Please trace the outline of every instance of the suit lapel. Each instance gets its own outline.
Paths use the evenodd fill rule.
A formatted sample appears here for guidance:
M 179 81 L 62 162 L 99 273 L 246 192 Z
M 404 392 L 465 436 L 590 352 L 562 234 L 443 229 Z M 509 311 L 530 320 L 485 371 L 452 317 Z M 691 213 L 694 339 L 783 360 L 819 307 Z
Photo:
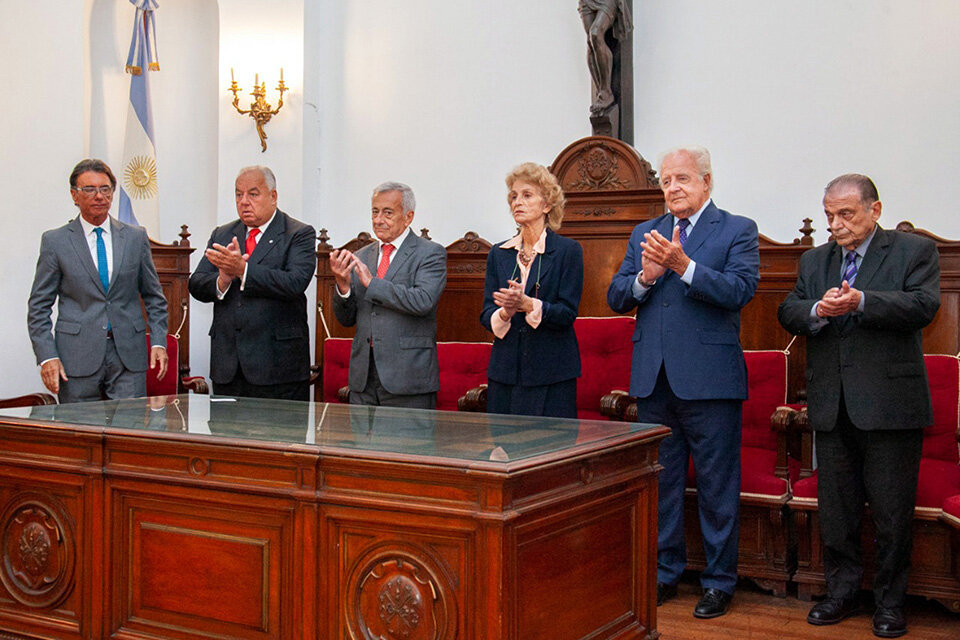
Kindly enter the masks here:
M 870 285 L 871 281 L 878 271 L 888 253 L 891 241 L 890 232 L 878 227 L 858 270 L 853 286 L 859 290 L 863 290 Z
M 396 254 L 391 258 L 389 266 L 384 279 L 391 280 L 398 271 L 402 264 L 408 260 L 414 253 L 420 239 L 411 232 L 408 236 L 396 250 Z M 376 273 L 375 264 L 372 273 Z
M 128 240 L 127 235 L 127 229 L 115 220 L 111 219 L 110 229 L 113 235 L 112 241 L 113 269 L 113 276 L 110 283 L 112 285 L 113 281 L 120 272 L 123 261 Z
M 286 228 L 286 215 L 278 209 L 274 218 L 258 242 L 249 260 L 256 264 L 260 264 L 273 249 L 280 244 L 285 234 Z M 245 243 L 245 237 L 241 242 Z
M 101 293 L 106 293 L 103 288 L 96 265 L 93 260 L 87 240 L 85 236 L 83 227 L 78 216 L 69 226 L 70 233 L 70 242 L 77 254 L 78 259 L 88 273 L 95 285 Z
M 692 259 L 694 254 L 700 246 L 702 246 L 706 239 L 714 233 L 720 220 L 720 215 L 716 206 L 711 202 L 704 210 L 701 214 L 689 235 L 684 247 L 684 252 Z M 672 239 L 672 228 L 670 233 L 667 237 Z
M 548 230 L 546 235 L 544 253 L 537 256 L 534 262 L 531 263 L 530 270 L 527 280 L 525 290 L 526 295 L 534 297 L 538 297 L 537 285 L 546 277 L 556 260 L 556 240 L 554 232 Z
M 841 247 L 832 241 L 832 246 L 827 263 L 824 284 L 824 293 L 828 288 L 839 287 L 842 283 L 842 277 L 841 264 L 843 260 L 843 252 Z

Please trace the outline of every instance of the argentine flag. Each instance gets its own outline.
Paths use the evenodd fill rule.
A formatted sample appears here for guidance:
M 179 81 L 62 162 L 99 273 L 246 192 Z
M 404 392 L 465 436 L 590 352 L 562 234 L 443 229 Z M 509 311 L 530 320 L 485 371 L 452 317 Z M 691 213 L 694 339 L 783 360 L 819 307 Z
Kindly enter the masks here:
M 126 69 L 131 75 L 128 110 L 124 142 L 124 148 L 121 174 L 118 178 L 119 184 L 119 201 L 118 216 L 121 222 L 144 227 L 151 238 L 159 241 L 159 193 L 148 72 L 158 70 L 154 14 L 159 5 L 156 0 L 129 0 L 136 8 L 133 33 Z

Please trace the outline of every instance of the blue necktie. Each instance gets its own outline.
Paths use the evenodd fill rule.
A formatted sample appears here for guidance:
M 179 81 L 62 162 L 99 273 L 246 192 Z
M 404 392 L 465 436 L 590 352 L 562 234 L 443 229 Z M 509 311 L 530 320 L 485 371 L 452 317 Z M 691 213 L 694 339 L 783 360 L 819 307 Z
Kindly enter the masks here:
M 687 229 L 690 225 L 690 220 L 685 218 L 678 221 L 678 225 L 680 230 L 679 235 L 679 239 L 681 246 L 685 245 L 687 238 Z
M 97 243 L 96 245 L 99 277 L 105 292 L 109 289 L 109 276 L 105 243 L 102 235 L 104 230 L 98 226 L 95 230 L 97 234 Z
M 850 286 L 852 286 L 857 275 L 858 270 L 857 268 L 856 261 L 857 253 L 854 251 L 849 251 L 846 256 L 845 264 L 844 265 L 843 280 L 846 280 Z

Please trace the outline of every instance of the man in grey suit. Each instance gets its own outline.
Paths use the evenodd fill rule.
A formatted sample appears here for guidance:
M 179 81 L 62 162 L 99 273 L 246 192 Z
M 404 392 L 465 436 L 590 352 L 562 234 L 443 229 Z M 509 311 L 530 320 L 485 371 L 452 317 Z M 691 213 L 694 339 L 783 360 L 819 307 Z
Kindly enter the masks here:
M 58 395 L 61 403 L 145 396 L 148 362 L 146 328 L 140 302 L 146 311 L 150 333 L 149 368 L 161 379 L 166 372 L 167 305 L 152 258 L 147 234 L 143 228 L 126 225 L 108 215 L 117 182 L 110 168 L 100 160 L 86 159 L 77 164 L 69 178 L 71 196 L 81 215 L 64 226 L 44 233 L 28 306 L 28 328 L 43 382 L 47 389 Z M 52 324 L 51 315 L 55 301 L 58 311 L 56 326 Z
M 807 336 L 807 388 L 809 423 L 815 431 L 818 462 L 818 501 L 828 597 L 811 608 L 807 622 L 818 626 L 837 623 L 858 611 L 857 596 L 863 575 L 859 529 L 867 501 L 876 529 L 873 633 L 879 637 L 897 637 L 907 632 L 903 611 L 912 541 L 912 523 L 920 463 L 923 429 L 932 422 L 931 401 L 921 343 L 921 330 L 932 321 L 940 305 L 938 252 L 934 242 L 916 235 L 886 230 L 876 224 L 882 209 L 875 185 L 867 176 L 846 173 L 827 184 L 823 204 L 832 240 L 803 254 L 795 288 L 777 310 L 780 323 L 791 333 Z
M 221 395 L 309 401 L 309 334 L 305 291 L 310 285 L 316 269 L 315 234 L 313 227 L 295 219 L 277 208 L 278 195 L 275 174 L 264 165 L 241 168 L 235 182 L 235 196 L 238 219 L 214 229 L 203 256 L 189 281 L 189 291 L 198 301 L 213 303 L 214 309 L 211 330 L 210 373 L 215 394 Z
M 379 405 L 433 409 L 436 405 L 436 394 L 439 389 L 439 372 L 436 343 L 436 313 L 438 302 L 446 281 L 446 251 L 441 245 L 417 236 L 409 229 L 414 217 L 415 197 L 409 186 L 394 181 L 378 185 L 372 196 L 372 225 L 378 240 L 353 253 L 346 250 L 333 251 L 330 256 L 330 265 L 336 281 L 337 293 L 334 297 L 334 311 L 339 322 L 345 326 L 357 326 L 352 346 L 349 374 L 350 400 L 352 404 Z

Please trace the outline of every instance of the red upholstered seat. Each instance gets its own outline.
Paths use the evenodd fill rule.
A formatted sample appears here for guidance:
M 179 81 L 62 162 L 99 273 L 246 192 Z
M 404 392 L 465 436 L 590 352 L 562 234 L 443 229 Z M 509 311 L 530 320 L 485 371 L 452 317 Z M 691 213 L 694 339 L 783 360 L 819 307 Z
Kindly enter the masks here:
M 338 402 L 337 392 L 341 388 L 348 385 L 349 364 L 352 339 L 348 338 L 327 338 L 324 342 L 323 379 L 322 378 L 323 390 L 322 398 L 323 402 Z
M 741 494 L 786 496 L 790 488 L 786 479 L 775 476 L 777 461 L 777 433 L 771 428 L 771 417 L 777 408 L 785 405 L 787 390 L 787 356 L 785 351 L 748 351 L 744 353 L 748 372 L 748 398 L 743 404 L 741 455 Z M 788 464 L 790 480 L 795 482 L 799 476 L 800 466 L 799 461 L 789 459 Z M 692 460 L 687 473 L 687 487 L 696 487 Z
M 956 438 L 960 416 L 960 359 L 950 355 L 925 355 L 924 359 L 927 370 L 933 408 L 933 423 L 924 429 L 921 460 L 917 492 L 916 507 L 941 508 L 945 500 L 960 493 L 960 455 Z M 817 499 L 817 479 L 815 471 L 812 476 L 794 484 L 793 493 L 795 497 Z
M 635 326 L 635 318 L 627 316 L 609 317 L 581 317 L 576 319 L 574 325 L 580 354 L 582 374 L 577 383 L 577 414 L 579 419 L 605 420 L 600 411 L 600 398 L 614 390 L 629 391 L 633 344 L 632 337 Z
M 179 342 L 175 336 L 167 333 L 166 340 L 166 346 L 168 358 L 168 367 L 164 377 L 158 380 L 155 372 L 148 368 L 146 378 L 147 396 L 174 395 L 178 393 L 179 359 Z M 148 355 L 148 367 L 149 365 L 149 354 L 151 350 L 149 334 L 147 335 L 146 344 Z
M 947 519 L 955 528 L 960 529 L 960 494 L 958 494 L 945 499 L 943 506 L 943 512 Z
M 484 342 L 442 342 L 438 345 L 438 358 L 440 374 L 440 388 L 437 399 L 437 410 L 457 410 L 457 401 L 468 389 L 487 383 L 487 373 L 491 344 Z M 323 387 L 323 402 L 339 402 L 337 395 L 339 389 L 349 384 L 349 367 L 352 338 L 329 338 L 324 341 Z
M 458 409 L 458 398 L 471 388 L 487 383 L 487 372 L 492 344 L 484 342 L 441 342 L 437 344 L 440 378 L 440 388 L 437 398 L 437 409 L 454 411 Z

